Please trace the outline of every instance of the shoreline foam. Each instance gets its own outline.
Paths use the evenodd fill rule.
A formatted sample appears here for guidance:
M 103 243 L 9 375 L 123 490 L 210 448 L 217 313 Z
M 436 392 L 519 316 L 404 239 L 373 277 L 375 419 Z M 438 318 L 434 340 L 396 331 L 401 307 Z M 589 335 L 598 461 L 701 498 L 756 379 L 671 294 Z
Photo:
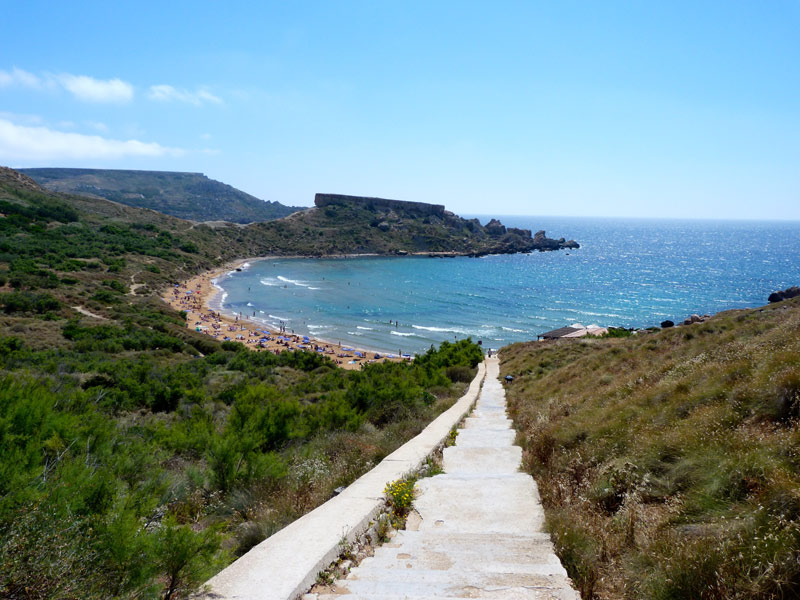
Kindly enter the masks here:
M 328 357 L 343 369 L 359 369 L 365 364 L 390 361 L 399 362 L 402 358 L 331 342 L 315 337 L 277 331 L 273 326 L 245 317 L 241 317 L 224 312 L 223 305 L 227 293 L 219 282 L 224 277 L 251 265 L 251 261 L 269 259 L 273 257 L 260 257 L 237 260 L 195 276 L 171 287 L 160 297 L 176 310 L 186 312 L 187 327 L 221 341 L 234 341 L 242 343 L 251 351 L 269 351 L 275 353 L 298 350 L 318 352 Z

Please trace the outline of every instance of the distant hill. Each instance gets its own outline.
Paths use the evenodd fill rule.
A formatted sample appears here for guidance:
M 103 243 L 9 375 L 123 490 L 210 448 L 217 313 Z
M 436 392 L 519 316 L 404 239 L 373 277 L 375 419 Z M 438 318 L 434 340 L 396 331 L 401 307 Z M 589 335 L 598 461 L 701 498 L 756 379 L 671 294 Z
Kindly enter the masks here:
M 103 198 L 131 206 L 151 209 L 170 215 L 193 221 L 227 221 L 235 223 L 247 223 L 274 220 L 288 215 L 303 208 L 286 206 L 277 202 L 264 201 L 226 184 L 211 179 L 200 173 L 123 170 L 54 168 L 18 169 L 32 178 L 48 190 Z

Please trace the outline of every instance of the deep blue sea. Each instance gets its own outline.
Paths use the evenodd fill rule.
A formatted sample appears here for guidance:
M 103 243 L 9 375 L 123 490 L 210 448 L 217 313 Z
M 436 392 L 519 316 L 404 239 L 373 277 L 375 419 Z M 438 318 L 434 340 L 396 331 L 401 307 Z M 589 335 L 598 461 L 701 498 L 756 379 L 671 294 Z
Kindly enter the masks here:
M 215 300 L 224 312 L 239 313 L 274 327 L 283 321 L 290 330 L 334 342 L 388 352 L 419 352 L 442 341 L 469 336 L 494 349 L 515 341 L 534 339 L 539 333 L 570 324 L 634 327 L 648 327 L 670 318 L 676 322 L 694 314 L 714 313 L 722 310 L 763 305 L 772 291 L 800 284 L 800 222 L 664 220 L 536 217 L 501 217 L 503 224 L 548 232 L 547 236 L 573 238 L 582 245 L 579 250 L 469 258 L 436 259 L 421 257 L 329 259 L 274 259 L 254 261 L 241 272 L 233 272 L 217 281 L 226 292 Z

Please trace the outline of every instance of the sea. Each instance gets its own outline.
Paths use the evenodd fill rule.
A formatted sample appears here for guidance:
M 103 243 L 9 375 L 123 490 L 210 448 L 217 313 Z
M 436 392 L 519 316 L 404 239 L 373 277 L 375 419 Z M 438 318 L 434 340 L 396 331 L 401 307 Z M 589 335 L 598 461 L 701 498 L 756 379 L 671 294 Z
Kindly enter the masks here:
M 770 292 L 800 284 L 800 222 L 697 220 L 667 220 L 502 216 L 504 225 L 546 231 L 549 237 L 576 239 L 581 249 L 469 258 L 377 257 L 314 259 L 266 259 L 249 261 L 240 271 L 232 271 L 215 281 L 220 290 L 214 306 L 225 313 L 241 315 L 275 329 L 283 323 L 287 331 L 349 346 L 385 352 L 420 353 L 439 343 L 469 337 L 495 350 L 512 342 L 532 340 L 545 331 L 574 324 L 638 328 L 654 327 L 666 320 L 679 322 L 693 314 L 712 314 L 723 310 L 765 305 Z M 478 216 L 483 224 L 490 218 Z

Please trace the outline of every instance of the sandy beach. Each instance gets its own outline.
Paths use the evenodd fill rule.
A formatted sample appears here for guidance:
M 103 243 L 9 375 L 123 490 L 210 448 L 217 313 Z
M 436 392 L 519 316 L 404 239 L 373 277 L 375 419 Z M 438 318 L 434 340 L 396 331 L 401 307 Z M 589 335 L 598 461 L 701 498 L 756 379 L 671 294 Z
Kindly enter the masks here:
M 399 361 L 401 358 L 347 346 L 291 333 L 268 329 L 266 325 L 238 317 L 232 317 L 221 313 L 211 308 L 210 303 L 221 291 L 213 284 L 214 280 L 233 270 L 241 267 L 248 260 L 240 260 L 214 270 L 203 273 L 168 289 L 162 297 L 169 304 L 178 311 L 186 311 L 187 327 L 221 341 L 237 341 L 254 351 L 269 351 L 277 354 L 288 351 L 303 350 L 324 354 L 343 369 L 359 369 L 365 364 L 388 361 Z

